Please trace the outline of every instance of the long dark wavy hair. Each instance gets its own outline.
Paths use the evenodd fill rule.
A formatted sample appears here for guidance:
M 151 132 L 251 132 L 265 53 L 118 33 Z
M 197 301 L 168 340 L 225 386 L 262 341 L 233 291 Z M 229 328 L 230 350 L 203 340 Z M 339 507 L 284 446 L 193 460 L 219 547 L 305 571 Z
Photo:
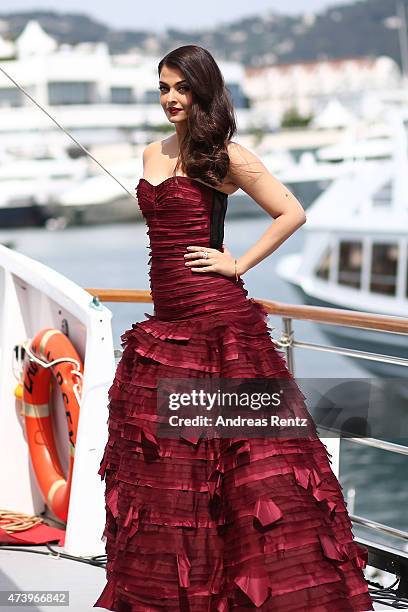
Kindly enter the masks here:
M 164 64 L 168 67 L 177 68 L 181 71 L 192 92 L 192 104 L 187 117 L 187 130 L 180 144 L 180 150 L 175 171 L 181 166 L 182 172 L 192 178 L 197 178 L 213 186 L 222 182 L 228 172 L 230 163 L 227 146 L 237 129 L 234 109 L 230 92 L 225 84 L 223 76 L 215 60 L 208 50 L 202 47 L 194 45 L 185 45 L 171 51 L 162 58 L 158 65 L 158 71 L 159 77 Z

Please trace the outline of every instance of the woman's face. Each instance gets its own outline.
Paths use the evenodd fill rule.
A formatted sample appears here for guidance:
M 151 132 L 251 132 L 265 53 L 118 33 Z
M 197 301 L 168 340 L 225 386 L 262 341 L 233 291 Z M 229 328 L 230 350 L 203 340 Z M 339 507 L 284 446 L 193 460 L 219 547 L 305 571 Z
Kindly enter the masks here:
M 192 104 L 192 93 L 190 87 L 184 79 L 183 73 L 177 68 L 174 68 L 163 65 L 159 79 L 160 102 L 167 117 L 170 122 L 176 124 L 185 121 L 189 110 Z M 170 108 L 179 109 L 177 112 L 171 112 Z

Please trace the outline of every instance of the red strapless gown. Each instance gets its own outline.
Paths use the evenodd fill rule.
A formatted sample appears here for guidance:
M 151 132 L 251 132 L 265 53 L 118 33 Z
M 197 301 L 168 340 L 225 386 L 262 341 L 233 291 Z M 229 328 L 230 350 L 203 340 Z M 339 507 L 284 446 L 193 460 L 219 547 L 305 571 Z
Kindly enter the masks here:
M 213 273 L 195 273 L 185 266 L 184 254 L 188 245 L 208 246 L 222 242 L 224 194 L 190 177 L 174 176 L 155 186 L 142 178 L 137 187 L 139 205 L 147 223 L 151 252 L 150 281 L 155 315 L 133 325 L 121 337 L 124 350 L 109 395 L 109 436 L 99 473 L 106 481 L 106 527 L 103 535 L 107 556 L 107 584 L 94 606 L 125 612 L 181 611 L 203 612 L 256 609 L 278 612 L 340 612 L 374 610 L 362 570 L 367 564 L 367 551 L 354 541 L 341 487 L 330 466 L 330 453 L 316 434 L 302 439 L 255 438 L 213 439 L 165 439 L 155 436 L 154 422 L 157 380 L 161 378 L 212 377 L 291 377 L 283 355 L 272 342 L 265 309 L 246 294 L 243 281 Z M 294 411 L 306 413 L 301 391 Z

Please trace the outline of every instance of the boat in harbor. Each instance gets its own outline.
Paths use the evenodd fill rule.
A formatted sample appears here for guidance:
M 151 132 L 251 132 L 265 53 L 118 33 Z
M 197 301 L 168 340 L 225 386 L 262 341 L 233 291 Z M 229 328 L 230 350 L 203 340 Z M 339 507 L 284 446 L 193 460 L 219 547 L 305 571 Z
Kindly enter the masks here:
M 277 266 L 277 274 L 292 285 L 300 294 L 304 302 L 311 305 L 360 311 L 403 317 L 408 314 L 408 207 L 406 197 L 408 189 L 408 117 L 406 113 L 394 111 L 389 117 L 393 135 L 392 159 L 372 162 L 361 165 L 334 181 L 316 200 L 307 212 L 307 221 L 304 227 L 305 239 L 302 251 L 280 257 Z M 375 351 L 384 354 L 391 354 L 402 359 L 406 357 L 406 339 L 390 333 L 372 334 L 370 330 L 351 330 L 346 327 L 323 326 L 322 330 L 335 342 L 347 342 L 348 346 L 361 351 Z M 402 365 L 372 359 L 361 363 L 370 371 L 385 377 L 406 377 L 406 371 Z
M 64 151 L 54 152 L 43 147 L 35 151 L 30 148 L 24 153 L 14 146 L 15 152 L 2 151 L 0 163 L 0 228 L 37 227 L 47 226 L 51 227 L 56 214 L 56 205 L 59 195 L 77 183 L 82 181 L 88 175 L 88 163 L 85 158 L 71 159 Z

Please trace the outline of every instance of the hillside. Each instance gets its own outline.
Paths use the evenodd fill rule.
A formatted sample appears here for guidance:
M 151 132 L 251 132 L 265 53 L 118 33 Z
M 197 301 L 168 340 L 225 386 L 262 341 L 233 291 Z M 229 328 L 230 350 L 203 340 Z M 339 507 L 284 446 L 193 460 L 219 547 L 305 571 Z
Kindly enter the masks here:
M 350 4 L 335 6 L 315 14 L 306 14 L 302 16 L 287 16 L 272 12 L 236 20 L 212 28 L 190 31 L 171 28 L 160 34 L 152 31 L 110 29 L 107 25 L 84 14 L 65 13 L 53 11 L 0 12 L 1 35 L 13 39 L 19 34 L 30 19 L 36 19 L 47 32 L 61 42 L 74 43 L 85 41 L 106 41 L 112 53 L 125 52 L 132 49 L 151 52 L 162 56 L 170 49 L 183 44 L 193 43 L 205 46 L 220 59 L 235 60 L 249 66 L 257 66 L 267 63 L 287 63 L 295 61 L 385 54 L 393 58 L 401 65 L 395 14 L 397 3 L 393 0 L 351 0 Z M 404 0 L 406 11 L 408 15 L 408 0 Z

